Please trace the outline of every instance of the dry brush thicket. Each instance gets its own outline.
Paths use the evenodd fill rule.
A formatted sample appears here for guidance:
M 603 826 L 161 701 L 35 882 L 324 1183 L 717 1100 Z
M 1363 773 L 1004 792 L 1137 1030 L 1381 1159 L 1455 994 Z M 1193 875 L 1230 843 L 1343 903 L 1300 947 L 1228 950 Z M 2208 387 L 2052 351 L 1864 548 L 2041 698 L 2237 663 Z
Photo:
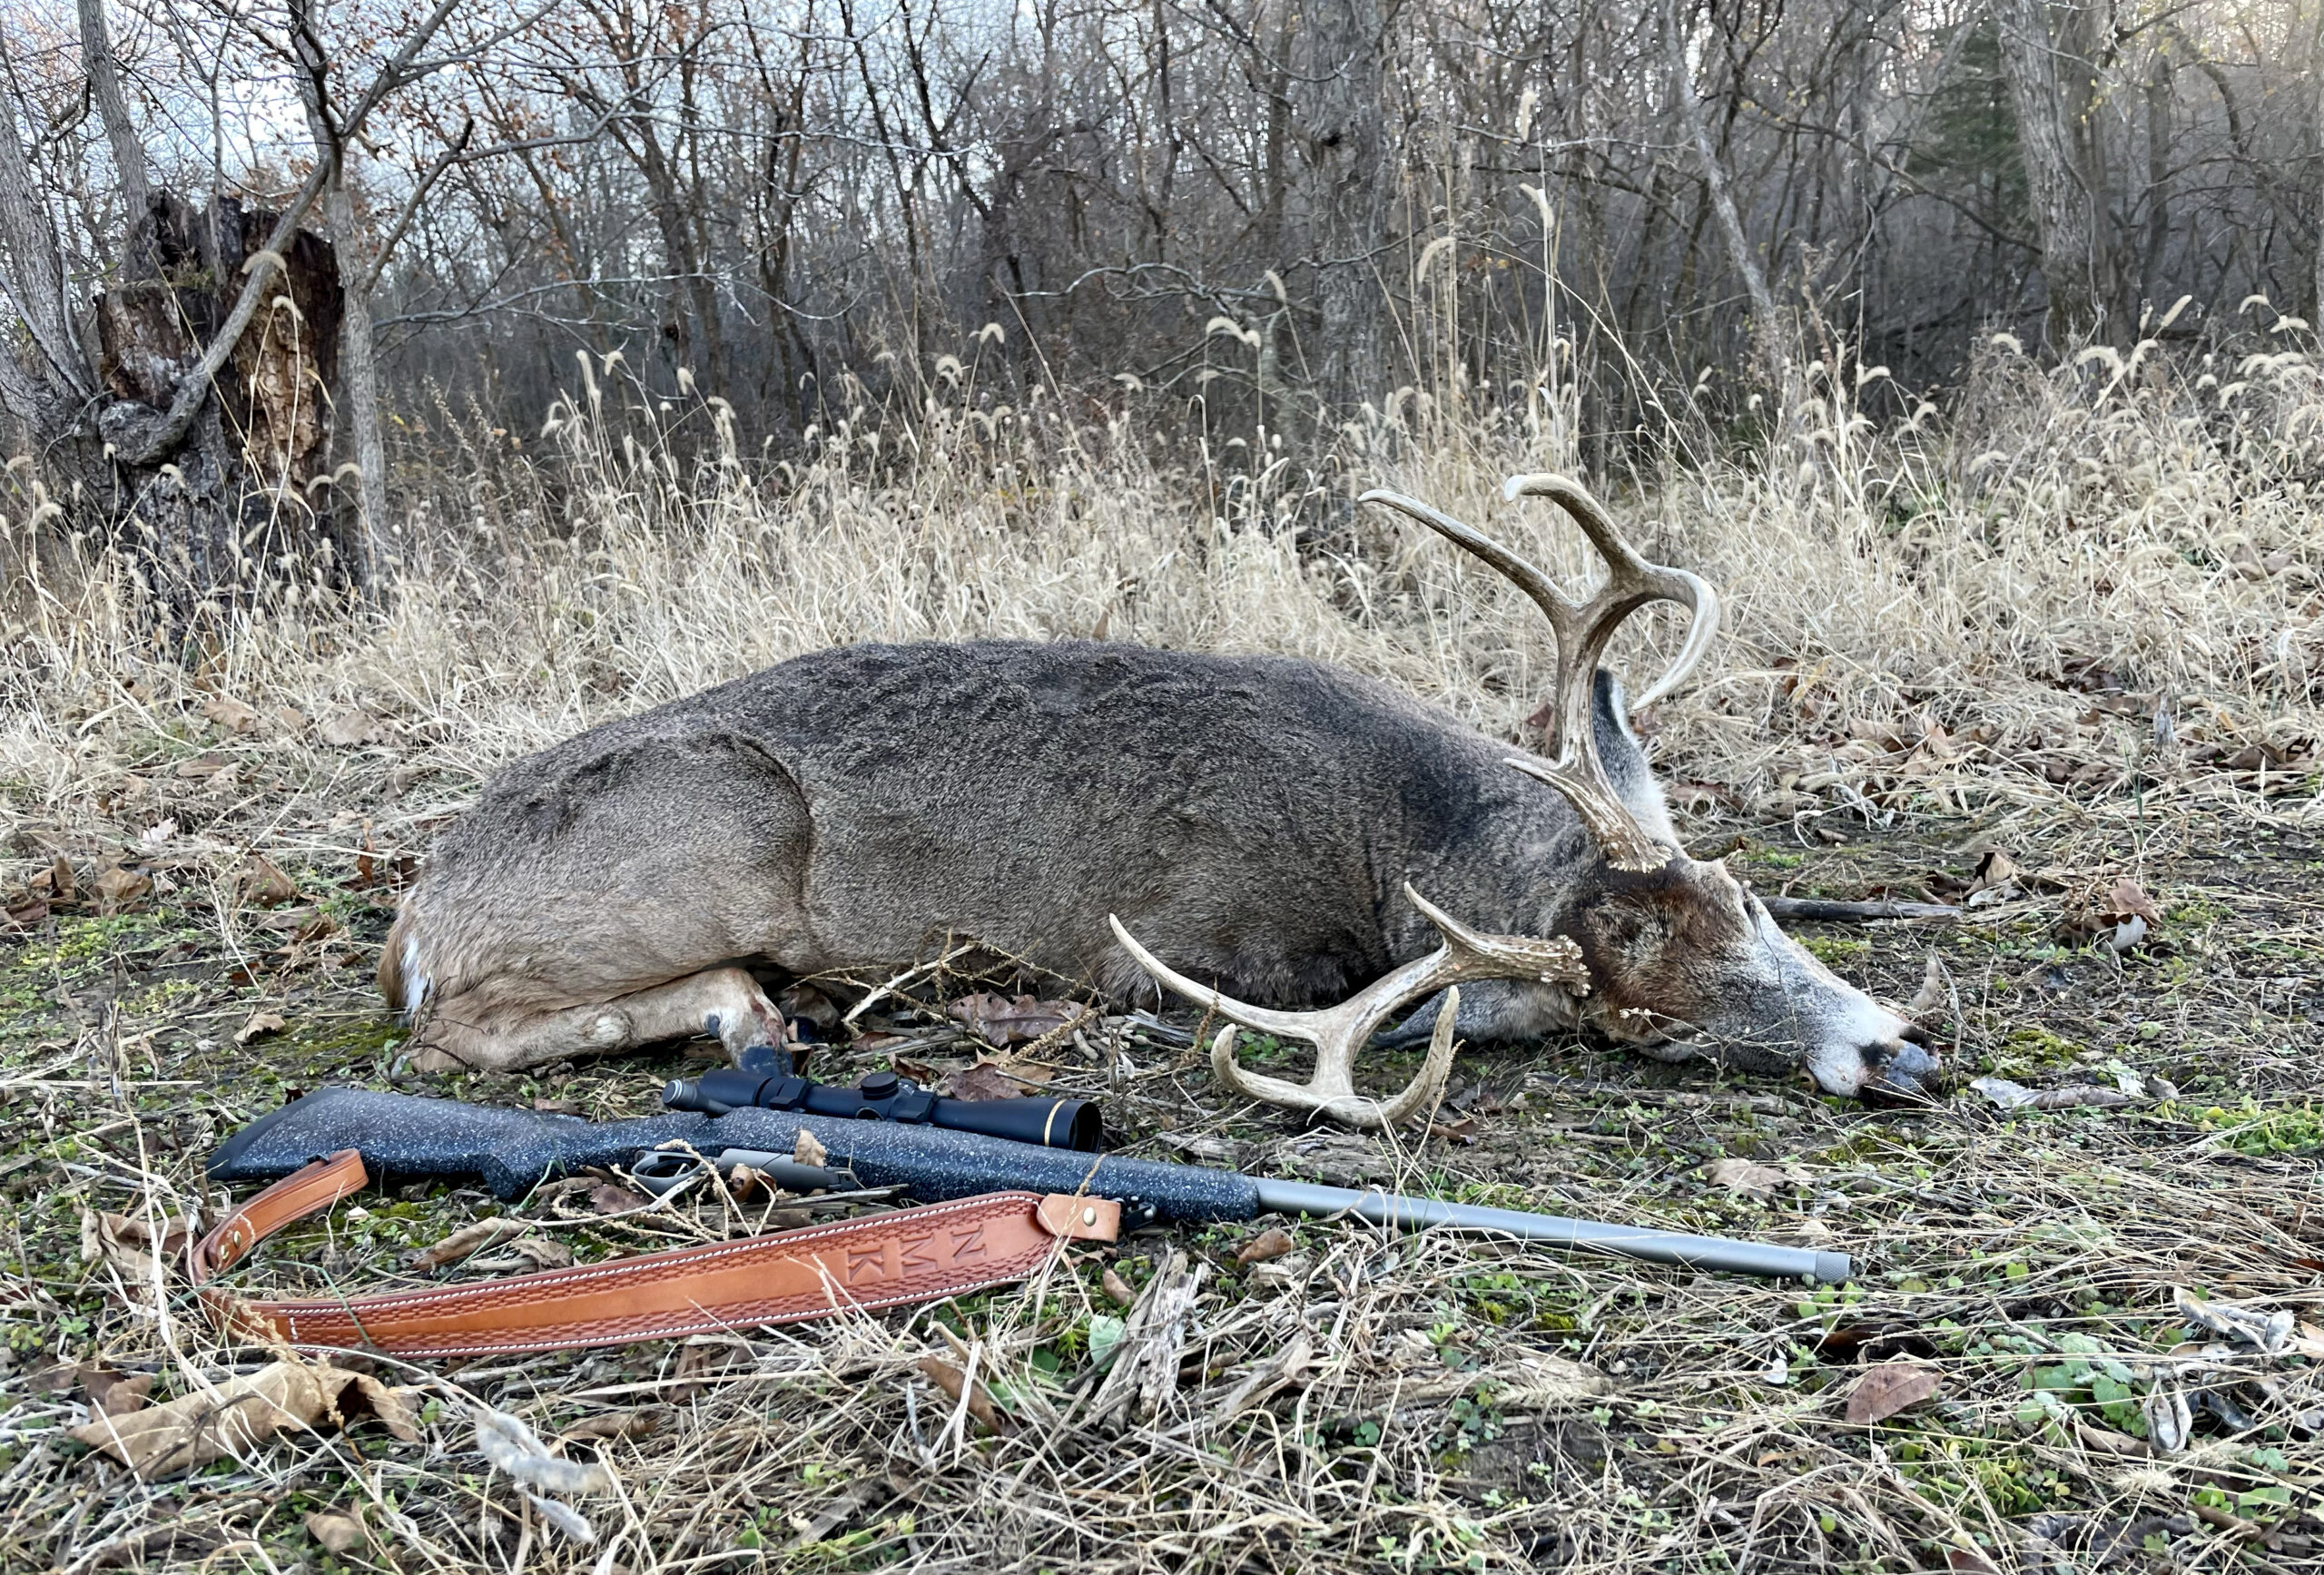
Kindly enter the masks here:
M 474 774 L 608 714 L 675 697 L 807 650 L 857 640 L 1090 637 L 1317 656 L 1391 679 L 1514 739 L 1547 682 L 1548 630 L 1515 593 L 1420 533 L 1345 504 L 1359 487 L 1393 484 L 1501 535 L 1578 579 L 1591 571 L 1581 538 L 1552 512 L 1502 503 L 1502 475 L 1574 464 L 1564 423 L 1537 396 L 1505 405 L 1464 388 L 1403 391 L 1346 428 L 1324 478 L 1246 437 L 1150 438 L 1134 411 L 1096 421 L 1038 399 L 1024 409 L 979 408 L 972 370 L 950 360 L 920 409 L 856 408 L 793 460 L 750 464 L 722 406 L 675 411 L 628 374 L 583 357 L 575 394 L 550 408 L 546 465 L 500 452 L 507 435 L 441 407 L 415 448 L 421 500 L 396 533 L 397 576 L 383 606 L 350 612 L 323 585 L 291 586 L 182 664 L 159 656 L 135 566 L 92 553 L 43 562 L 22 515 L 10 532 L 11 768 L 42 800 L 87 789 L 90 750 L 156 717 L 118 692 L 133 676 L 151 703 L 210 690 L 308 714 L 369 706 L 458 771 Z M 1738 458 L 1680 403 L 1652 468 L 1601 481 L 1649 556 L 1699 569 L 1729 600 L 1727 633 L 1699 680 L 1650 720 L 1677 790 L 1739 807 L 1901 804 L 1925 790 L 1948 806 L 2194 792 L 2297 807 L 2311 788 L 2324 694 L 2324 564 L 2313 512 L 2324 416 L 2317 364 L 2299 343 L 2173 358 L 2152 344 L 2044 370 L 2004 336 L 1986 348 L 1952 411 L 1876 424 L 1858 408 L 1882 369 L 1816 362 L 1788 440 Z

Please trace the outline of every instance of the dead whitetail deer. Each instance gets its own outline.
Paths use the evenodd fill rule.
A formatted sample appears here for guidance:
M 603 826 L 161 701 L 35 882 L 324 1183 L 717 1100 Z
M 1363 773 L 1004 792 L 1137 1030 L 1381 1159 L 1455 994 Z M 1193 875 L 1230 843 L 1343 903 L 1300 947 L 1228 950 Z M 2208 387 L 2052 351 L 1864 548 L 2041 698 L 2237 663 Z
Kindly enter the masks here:
M 420 1065 L 511 1068 L 692 1034 L 710 1020 L 731 1055 L 782 1032 L 764 985 L 780 979 L 878 978 L 960 935 L 1123 1000 L 1162 984 L 1236 1025 L 1315 1045 L 1316 1070 L 1306 1086 L 1256 1075 L 1236 1062 L 1231 1026 L 1212 1047 L 1220 1079 L 1248 1097 L 1371 1126 L 1399 1119 L 1438 1097 L 1454 1039 L 1506 1040 L 1581 1025 L 1666 1058 L 1709 1058 L 1766 1073 L 1807 1069 L 1827 1091 L 1914 1093 L 1936 1068 L 1915 1030 L 1791 942 L 1725 866 L 1684 853 L 1601 654 L 1622 619 L 1656 599 L 1692 610 L 1687 642 L 1641 706 L 1680 683 L 1716 633 L 1718 599 L 1694 575 L 1644 563 L 1580 485 L 1540 475 L 1511 480 L 1507 494 L 1555 499 L 1607 561 L 1608 583 L 1581 605 L 1507 547 L 1409 497 L 1373 492 L 1511 578 L 1549 617 L 1559 653 L 1545 755 L 1522 754 L 1384 684 L 1312 661 L 1180 654 L 1109 643 L 862 645 L 817 653 L 584 733 L 503 770 L 442 841 L 404 903 L 379 965 L 382 991 L 412 1014 Z M 1356 1091 L 1352 1065 L 1390 1015 L 1424 1002 L 1384 1043 L 1431 1046 L 1421 1077 L 1387 1101 Z

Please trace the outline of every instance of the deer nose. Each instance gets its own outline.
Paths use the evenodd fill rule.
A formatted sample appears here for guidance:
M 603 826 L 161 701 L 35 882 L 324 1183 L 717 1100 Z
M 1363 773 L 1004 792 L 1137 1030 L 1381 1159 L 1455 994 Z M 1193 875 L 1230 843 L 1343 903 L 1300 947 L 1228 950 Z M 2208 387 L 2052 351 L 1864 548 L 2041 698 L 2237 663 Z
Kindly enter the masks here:
M 1915 1027 L 1906 1029 L 1894 1039 L 1864 1048 L 1860 1053 L 1867 1073 L 1858 1096 L 1871 1101 L 1883 1098 L 1924 1102 L 1943 1084 L 1943 1066 L 1926 1047 L 1925 1032 Z

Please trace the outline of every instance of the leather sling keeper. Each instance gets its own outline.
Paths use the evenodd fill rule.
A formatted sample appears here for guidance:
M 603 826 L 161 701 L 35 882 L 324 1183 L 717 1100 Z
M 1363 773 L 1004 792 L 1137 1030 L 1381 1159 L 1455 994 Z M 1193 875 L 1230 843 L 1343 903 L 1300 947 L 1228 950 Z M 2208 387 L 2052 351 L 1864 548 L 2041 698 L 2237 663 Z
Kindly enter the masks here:
M 196 1244 L 192 1274 L 212 1318 L 228 1331 L 296 1345 L 373 1350 L 406 1357 L 465 1356 L 609 1345 L 788 1323 L 936 1300 L 1023 1280 L 1037 1273 L 1069 1241 L 1114 1241 L 1119 1229 L 1119 1204 L 1096 1197 L 1001 1192 L 747 1238 L 497 1279 L 353 1297 L 251 1302 L 205 1284 L 274 1231 L 358 1191 L 369 1179 L 359 1154 L 350 1150 L 318 1160 L 249 1200 Z

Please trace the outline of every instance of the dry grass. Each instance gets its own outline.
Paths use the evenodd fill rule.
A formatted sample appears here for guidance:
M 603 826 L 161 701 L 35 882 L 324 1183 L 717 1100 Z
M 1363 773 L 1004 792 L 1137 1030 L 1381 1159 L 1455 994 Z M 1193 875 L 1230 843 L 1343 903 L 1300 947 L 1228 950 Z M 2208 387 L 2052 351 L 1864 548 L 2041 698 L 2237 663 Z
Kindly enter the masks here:
M 1581 574 L 1571 530 L 1498 503 L 1501 473 L 1574 463 L 1542 409 L 1408 397 L 1347 439 L 1330 477 L 1248 462 L 1255 445 L 1158 451 L 1137 425 L 984 409 L 966 373 L 917 413 L 875 412 L 773 474 L 721 459 L 713 410 L 667 416 L 614 369 L 582 389 L 528 463 L 480 427 L 442 418 L 384 609 L 356 614 L 303 594 L 216 630 L 195 662 L 157 661 L 123 574 L 66 555 L 12 562 L 0 694 L 1 890 L 15 903 L 61 854 L 81 895 L 0 942 L 8 1360 L 0 1378 L 0 1565 L 556 1569 L 1661 1569 L 2093 1567 L 2111 1537 L 2129 1565 L 2292 1569 L 2317 1557 L 2324 1400 L 2313 1360 L 2182 1354 L 2174 1285 L 2319 1314 L 2314 1053 L 2324 941 L 2314 827 L 2324 695 L 2324 552 L 2308 509 L 2324 451 L 2324 399 L 2309 360 L 2045 371 L 1996 348 L 1953 418 L 1876 426 L 1857 417 L 1855 368 L 1827 375 L 1777 463 L 1737 463 L 1681 409 L 1653 472 L 1604 488 L 1649 556 L 1698 567 L 1728 593 L 1730 630 L 1700 681 L 1654 719 L 1673 791 L 1756 881 L 1839 895 L 1916 888 L 1993 838 L 2061 880 L 1943 935 L 1886 929 L 1816 940 L 1837 966 L 1901 999 L 1939 952 L 1955 1064 L 2035 1083 L 2162 1072 L 2178 1100 L 2004 1120 L 1967 1098 L 1938 1112 L 1885 1116 L 1563 1044 L 1462 1059 L 1478 1142 L 1304 1145 L 1271 1116 L 1223 1105 L 1190 1051 L 1119 1019 L 1059 1079 L 1108 1101 L 1108 1124 L 1158 1156 L 1161 1131 L 1248 1166 L 1311 1166 L 1562 1212 L 1830 1244 L 1857 1255 L 1859 1285 L 1821 1294 L 1305 1224 L 1294 1256 L 1253 1271 L 1226 1265 L 1245 1232 L 1126 1243 L 1114 1265 L 1142 1285 L 1174 1245 L 1216 1264 L 1170 1405 L 1120 1430 L 1088 1419 L 1095 1259 L 1041 1288 L 880 1321 L 738 1335 L 729 1350 L 663 1346 L 425 1371 L 437 1408 L 418 1445 L 368 1430 L 297 1438 L 146 1488 L 62 1438 L 84 1401 L 34 1376 L 56 1360 L 153 1372 L 175 1394 L 266 1360 L 211 1337 L 179 1286 L 160 1303 L 80 1252 L 82 1210 L 216 1210 L 198 1167 L 217 1137 L 297 1087 L 389 1078 L 398 1033 L 363 988 L 395 872 L 496 763 L 594 722 L 836 640 L 1067 635 L 1313 654 L 1382 674 L 1505 733 L 1535 704 L 1547 636 L 1516 598 L 1417 531 L 1339 511 L 1344 479 L 1400 485 Z M 592 1415 L 662 1406 L 650 1437 L 569 1446 L 614 1468 L 615 1491 L 579 1501 L 601 1544 L 567 1543 L 474 1452 L 467 1405 L 515 1411 L 552 1438 Z M 441 1186 L 339 1215 L 267 1250 L 240 1284 L 381 1285 L 409 1274 L 402 1256 L 492 1206 Z M 2159 944 L 2123 960 L 2061 944 L 2053 924 L 2080 880 L 2131 870 L 2168 910 Z M 440 1089 L 642 1110 L 675 1053 Z M 1867 1351 L 1935 1363 L 1943 1394 L 1891 1423 L 1847 1425 L 1837 1405 Z M 563 1222 L 539 1200 L 523 1206 L 589 1255 L 746 1229 L 714 1204 L 648 1222 Z M 980 1440 L 914 1364 L 964 1344 L 1002 1382 L 1010 1434 Z M 2192 1447 L 2134 1459 L 2107 1452 L 2156 1391 L 2193 1399 Z M 1227 1395 L 1305 1331 L 1314 1357 L 1300 1380 L 1226 1417 Z M 1771 1196 L 1730 1195 L 1702 1176 L 1728 1154 L 1787 1170 Z M 365 1540 L 327 1555 L 300 1517 L 359 1506 Z M 289 871 L 300 895 L 271 911 L 252 902 L 252 854 Z M 260 1009 L 290 1025 L 241 1051 L 230 1036 Z

